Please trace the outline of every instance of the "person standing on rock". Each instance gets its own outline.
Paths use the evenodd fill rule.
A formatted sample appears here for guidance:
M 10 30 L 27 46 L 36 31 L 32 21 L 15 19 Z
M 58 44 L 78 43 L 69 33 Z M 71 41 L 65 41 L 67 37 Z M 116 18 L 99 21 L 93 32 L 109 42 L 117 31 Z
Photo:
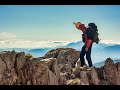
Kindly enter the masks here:
M 86 55 L 86 58 L 88 62 L 89 66 L 90 67 L 86 70 L 91 70 L 91 69 L 93 66 L 91 58 L 91 53 L 93 42 L 94 42 L 98 43 L 99 41 L 98 34 L 97 32 L 96 37 L 93 37 L 93 33 L 89 33 L 90 30 L 87 30 L 91 27 L 85 27 L 85 25 L 80 22 L 75 23 L 74 21 L 74 23 L 77 29 L 82 31 L 83 35 L 82 33 L 82 41 L 85 43 L 84 46 L 83 46 L 81 51 L 80 54 L 81 67 L 79 68 L 84 69 L 86 68 L 84 56 Z M 97 28 L 97 26 L 93 23 L 89 23 L 88 26 L 92 26 L 90 25 L 95 26 L 96 30 Z

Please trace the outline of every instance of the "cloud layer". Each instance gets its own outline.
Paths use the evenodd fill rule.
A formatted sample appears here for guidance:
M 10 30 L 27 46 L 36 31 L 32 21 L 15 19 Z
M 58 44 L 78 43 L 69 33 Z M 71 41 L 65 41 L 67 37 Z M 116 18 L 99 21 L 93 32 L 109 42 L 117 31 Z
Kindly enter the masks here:
M 64 46 L 68 44 L 70 42 L 60 41 L 27 41 L 23 40 L 15 41 L 6 40 L 4 41 L 0 41 L 0 48 L 50 48 L 60 46 Z
M 51 40 L 45 41 L 36 41 L 26 40 L 19 38 L 18 37 L 16 34 L 12 33 L 4 32 L 0 32 L 0 40 L 1 38 L 0 43 L 0 48 L 53 48 L 59 46 L 64 46 L 72 42 L 79 42 L 77 40 L 75 41 L 58 41 L 60 40 L 56 41 L 49 41 Z M 101 40 L 100 43 L 104 43 L 110 45 L 116 44 L 120 44 L 120 41 L 108 40 Z

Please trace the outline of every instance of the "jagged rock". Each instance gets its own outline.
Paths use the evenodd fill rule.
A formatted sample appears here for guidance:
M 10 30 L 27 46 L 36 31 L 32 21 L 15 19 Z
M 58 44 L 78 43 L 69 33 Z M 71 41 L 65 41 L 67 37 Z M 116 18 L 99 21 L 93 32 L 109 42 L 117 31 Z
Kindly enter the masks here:
M 61 85 L 65 85 L 67 80 L 67 73 L 62 73 L 61 71 L 60 75 L 59 84 Z
M 69 61 L 66 65 L 66 72 L 70 74 L 72 73 L 72 65 Z
M 6 57 L 8 56 L 10 51 L 2 51 L 4 52 L 0 52 L 0 56 L 2 60 Z
M 54 50 L 56 49 L 51 50 L 44 55 L 45 58 L 57 58 L 58 54 L 61 49 L 62 49 L 64 48 L 60 48 L 58 49 Z
M 27 82 L 27 85 L 31 85 L 31 81 L 29 79 Z
M 59 85 L 66 85 L 66 82 L 67 80 L 61 76 L 58 82 Z
M 71 75 L 71 79 L 74 78 L 72 79 L 77 78 L 81 78 L 81 85 L 99 85 L 100 81 L 99 76 L 98 78 L 98 74 L 95 69 L 96 68 L 92 68 L 91 71 L 83 70 L 82 70 L 78 67 L 77 67 L 73 69 L 73 73 Z
M 5 61 L 4 63 L 0 57 L 0 85 L 3 85 L 3 81 L 4 75 L 2 74 L 4 74 L 6 70 L 6 66 Z
M 14 64 L 15 62 L 16 52 L 14 50 L 10 52 L 10 61 L 11 59 Z
M 0 74 L 4 73 L 6 69 L 6 63 L 3 61 L 2 60 L 0 57 Z
M 79 57 L 79 55 L 78 57 L 75 51 L 71 49 L 66 49 L 68 50 L 61 50 L 59 53 L 57 58 L 60 64 L 64 64 L 63 63 L 67 64 L 69 61 L 71 63 L 72 67 L 75 67 L 75 64 Z
M 4 52 L 1 52 L 0 55 L 1 59 L 0 57 L 0 85 L 11 85 L 16 83 L 16 81 L 17 77 L 16 72 L 14 68 L 15 53 L 14 51 L 10 52 L 11 51 L 6 52 L 8 51 Z
M 70 62 L 66 63 L 68 64 L 60 64 L 60 71 L 62 72 L 66 72 L 70 74 L 72 73 L 72 66 Z
M 3 85 L 14 85 L 15 84 L 17 79 L 17 75 L 14 68 L 10 70 L 7 70 L 3 75 L 2 81 L 3 79 L 2 83 L 3 81 Z
M 106 80 L 101 80 L 99 85 L 109 85 L 109 82 Z
M 15 63 L 15 67 L 17 70 L 18 71 L 23 67 L 26 61 L 25 54 L 24 52 L 19 52 L 21 53 L 17 53 L 15 59 L 16 57 Z
M 68 55 L 67 58 L 68 62 L 70 62 L 73 68 L 74 66 L 75 68 L 75 63 L 78 61 L 80 52 L 78 51 L 73 51 L 72 54 Z
M 114 85 L 120 85 L 120 63 L 119 62 L 115 64 L 115 66 L 117 70 L 115 73 L 116 73 L 116 84 Z
M 57 48 L 59 49 L 55 49 L 48 52 L 44 55 L 44 57 L 49 58 L 56 58 L 58 60 L 58 64 L 67 64 L 69 61 L 71 63 L 72 67 L 76 67 L 75 66 L 76 61 L 79 59 L 80 52 L 75 50 L 76 49 L 68 48 Z
M 45 61 L 45 62 L 49 68 L 56 76 L 58 81 L 59 81 L 60 75 L 60 71 L 57 60 L 56 58 L 46 58 L 48 59 L 43 59 L 39 61 Z
M 29 61 L 31 57 L 32 59 L 33 57 L 31 54 L 27 54 L 25 55 L 26 61 Z
M 45 64 L 47 63 L 42 63 L 38 60 L 31 59 L 30 61 L 25 63 L 23 70 L 23 78 L 20 79 L 22 79 L 21 83 L 24 84 L 26 84 L 29 80 L 29 84 L 30 83 L 33 85 L 48 85 L 49 83 L 49 69 L 47 65 Z
M 8 69 L 10 69 L 14 68 L 15 56 L 15 55 L 14 51 L 10 52 L 11 51 L 3 51 L 5 52 L 1 52 L 0 55 L 0 56 L 2 60 L 6 65 L 7 70 Z M 13 56 L 12 57 L 12 55 L 13 55 Z
M 59 64 L 59 65 L 60 72 L 64 72 L 62 73 L 66 72 L 66 64 Z
M 93 85 L 99 85 L 100 81 L 99 76 L 98 78 L 98 74 L 95 69 L 96 68 L 92 68 L 91 71 L 91 77 Z
M 55 58 L 49 58 L 45 59 L 41 59 L 40 61 L 42 62 L 43 61 L 46 63 L 50 70 L 52 70 L 52 66 Z
M 68 80 L 67 79 L 66 85 L 81 85 L 81 80 L 78 78 L 74 78 L 76 79 Z
M 71 74 L 70 77 L 70 79 L 75 79 L 76 78 L 75 74 Z
M 116 84 L 116 78 L 117 80 L 116 75 L 117 70 L 111 58 L 107 58 L 107 60 L 105 62 L 104 68 L 105 76 L 104 74 L 105 78 L 106 79 L 107 79 L 110 85 L 111 84 Z
M 56 75 L 58 81 L 60 78 L 60 70 L 58 64 L 57 59 L 54 59 L 53 65 L 52 66 L 52 70 L 55 75 Z
M 80 68 L 78 67 L 77 67 L 73 68 L 73 70 L 72 75 L 77 78 L 81 77 L 79 76 L 80 74 Z
M 49 70 L 49 81 L 48 85 L 58 85 L 58 81 L 56 76 L 53 72 Z
M 29 82 L 29 84 L 36 85 L 58 85 L 58 81 L 59 77 L 58 76 L 56 76 L 60 73 L 56 71 L 55 68 L 57 69 L 55 65 L 57 63 L 53 63 L 56 61 L 56 59 L 52 59 L 48 60 L 50 59 L 40 60 L 39 58 L 35 59 L 36 58 L 31 58 L 31 60 L 25 63 L 27 64 L 24 65 L 23 72 L 23 76 L 24 76 L 26 77 L 21 77 L 21 81 L 24 81 L 20 83 L 22 83 L 25 84 Z M 52 68 L 50 71 L 48 66 L 51 64 L 48 64 L 49 61 L 52 61 L 53 62 L 52 66 L 51 66 Z M 57 75 L 54 75 L 56 74 L 57 72 Z
M 61 48 L 53 50 L 52 50 L 46 54 L 44 58 L 35 58 L 30 55 L 26 54 L 23 52 L 8 51 L 0 52 L 0 85 L 120 85 L 120 63 L 113 63 L 113 61 L 109 58 L 105 61 L 105 65 L 99 68 L 92 68 L 91 71 L 84 70 L 80 70 L 80 66 L 79 55 L 80 54 L 79 51 L 75 51 L 74 49 L 70 48 Z M 76 66 L 74 65 L 77 64 Z
M 16 84 L 19 85 L 19 84 L 22 85 L 26 85 L 26 83 L 27 81 L 27 84 L 31 84 L 30 80 L 26 81 L 26 80 L 25 76 L 26 76 L 27 78 L 27 74 L 25 75 L 25 74 L 24 69 L 26 68 L 23 68 L 18 71 L 16 71 L 17 75 L 17 77 Z M 22 69 L 23 69 L 23 70 L 22 71 Z
M 103 66 L 99 68 L 96 68 L 97 74 L 98 72 L 98 78 L 99 76 L 100 80 L 104 80 L 105 78 L 105 74 Z
M 80 71 L 81 84 L 84 85 L 89 85 L 89 78 L 88 80 L 87 72 L 85 71 Z

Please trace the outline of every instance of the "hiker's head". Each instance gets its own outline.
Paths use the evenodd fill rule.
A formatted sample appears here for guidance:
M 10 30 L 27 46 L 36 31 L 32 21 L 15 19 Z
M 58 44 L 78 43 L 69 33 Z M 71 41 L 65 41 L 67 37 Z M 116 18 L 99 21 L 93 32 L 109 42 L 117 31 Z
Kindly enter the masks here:
M 77 22 L 76 24 L 74 21 L 73 25 L 74 23 L 77 29 L 81 29 L 81 24 L 82 26 L 81 22 Z

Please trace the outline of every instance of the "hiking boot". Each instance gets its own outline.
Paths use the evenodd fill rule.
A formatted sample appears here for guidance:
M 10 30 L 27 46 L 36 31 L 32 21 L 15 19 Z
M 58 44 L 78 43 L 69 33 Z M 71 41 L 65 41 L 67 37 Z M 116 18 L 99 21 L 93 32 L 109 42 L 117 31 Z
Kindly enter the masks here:
M 87 66 L 85 65 L 82 67 L 81 65 L 80 70 L 86 70 L 87 68 Z
M 90 70 L 94 67 L 90 67 L 86 70 L 88 71 L 92 71 Z

